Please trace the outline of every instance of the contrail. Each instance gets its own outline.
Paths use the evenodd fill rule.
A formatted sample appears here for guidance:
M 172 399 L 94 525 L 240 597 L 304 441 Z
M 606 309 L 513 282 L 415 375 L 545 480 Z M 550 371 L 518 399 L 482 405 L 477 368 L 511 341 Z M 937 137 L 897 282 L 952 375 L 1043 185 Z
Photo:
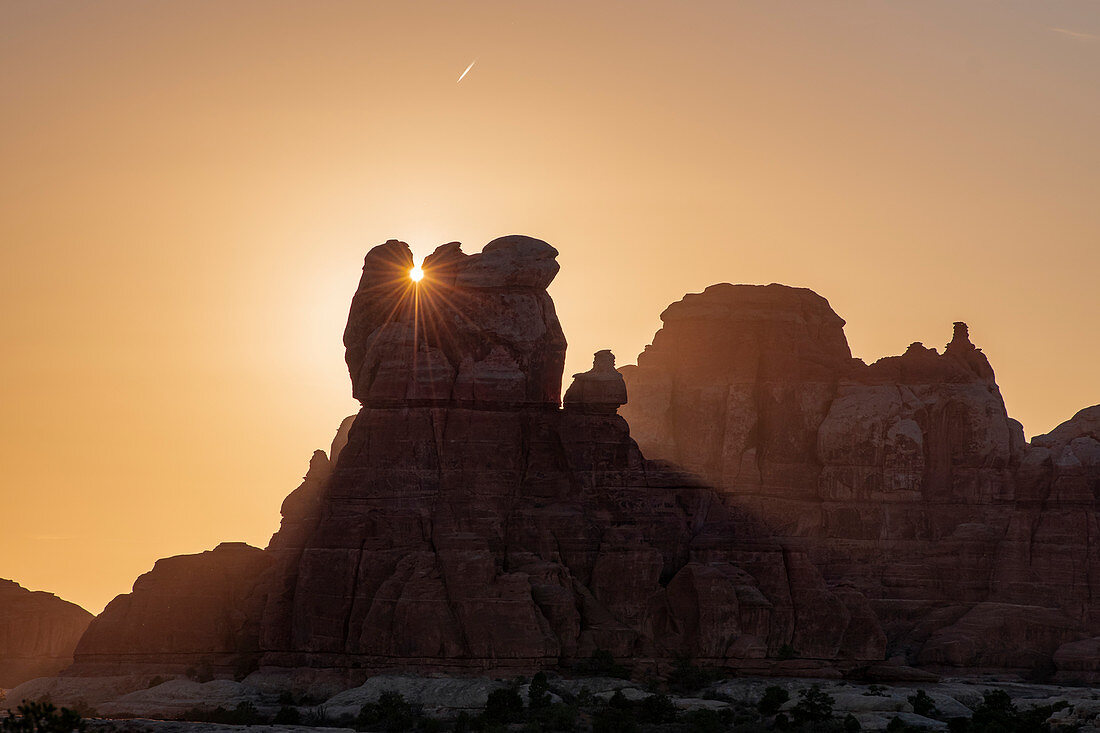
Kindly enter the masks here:
M 1089 33 L 1077 31 L 1059 27 L 1050 27 L 1049 30 L 1071 37 L 1076 38 L 1090 40 L 1094 40 L 1098 38 L 1096 35 Z
M 462 81 L 462 79 L 466 76 L 476 63 L 476 58 L 462 73 L 456 82 L 456 84 Z

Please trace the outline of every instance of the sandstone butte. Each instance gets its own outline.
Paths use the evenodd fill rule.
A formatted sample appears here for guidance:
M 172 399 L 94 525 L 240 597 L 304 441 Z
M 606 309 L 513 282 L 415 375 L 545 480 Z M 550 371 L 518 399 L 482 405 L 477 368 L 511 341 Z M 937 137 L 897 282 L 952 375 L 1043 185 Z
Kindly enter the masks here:
M 45 592 L 32 592 L 9 580 L 0 579 L 0 688 L 10 688 L 28 679 L 54 675 L 73 663 L 73 649 L 93 618 L 91 614 L 78 606 Z
M 592 371 L 577 375 L 560 406 L 566 342 L 546 289 L 558 271 L 557 251 L 541 240 L 510 235 L 469 256 L 452 242 L 425 259 L 419 287 L 407 277 L 414 260 L 406 244 L 392 240 L 369 251 L 343 336 L 352 388 L 363 409 L 342 423 L 328 453 L 315 451 L 303 484 L 284 500 L 282 525 L 265 550 L 228 542 L 207 553 L 163 559 L 93 621 L 77 647 L 71 674 L 180 673 L 192 668 L 237 675 L 252 669 L 314 670 L 355 680 L 386 669 L 487 673 L 566 667 L 602 649 L 642 670 L 664 670 L 676 659 L 752 672 L 817 674 L 873 666 L 886 659 L 934 667 L 1025 668 L 1054 664 L 1083 675 L 1097 668 L 1100 628 L 1092 603 L 1097 539 L 1095 496 L 1100 468 L 1100 408 L 1091 408 L 1029 446 L 1004 410 L 990 367 L 960 324 L 944 355 L 915 344 L 906 354 L 867 366 L 851 358 L 839 317 L 815 293 L 781 286 L 715 286 L 671 306 L 639 365 L 616 370 L 610 352 L 597 352 Z

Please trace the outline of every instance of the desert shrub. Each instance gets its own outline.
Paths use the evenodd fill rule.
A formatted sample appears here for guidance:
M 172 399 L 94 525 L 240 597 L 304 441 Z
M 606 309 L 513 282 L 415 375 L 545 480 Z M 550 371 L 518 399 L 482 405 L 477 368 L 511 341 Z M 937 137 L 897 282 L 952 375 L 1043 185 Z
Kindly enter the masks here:
M 921 715 L 927 717 L 933 717 L 939 713 L 931 697 L 923 690 L 918 690 L 915 694 L 906 698 L 912 707 L 915 714 Z
M 691 663 L 690 659 L 686 657 L 681 657 L 667 679 L 668 689 L 681 694 L 690 694 L 695 693 L 719 679 L 721 675 L 714 670 L 697 667 Z
M 766 688 L 763 695 L 757 704 L 757 708 L 760 713 L 766 716 L 774 715 L 779 711 L 783 704 L 787 702 L 790 698 L 789 692 L 785 689 L 781 687 L 772 685 Z
M 716 710 L 700 709 L 687 712 L 683 716 L 684 729 L 692 733 L 723 733 L 730 730 L 733 720 L 732 710 Z
M 663 724 L 675 722 L 678 710 L 669 697 L 663 694 L 657 694 L 644 698 L 637 706 L 637 715 L 639 722 L 651 724 Z
M 418 716 L 418 711 L 398 693 L 393 691 L 386 691 L 381 693 L 377 702 L 364 705 L 355 720 L 355 729 L 360 730 L 383 730 L 393 733 L 412 730 L 415 726 Z
M 212 709 L 208 708 L 191 708 L 180 715 L 178 719 L 191 722 L 204 722 L 228 725 L 251 725 L 267 723 L 267 719 L 259 713 L 254 704 L 248 701 L 243 701 L 231 710 L 220 706 Z
M 1018 710 L 1007 693 L 1001 690 L 991 690 L 984 694 L 982 703 L 976 707 L 971 718 L 954 718 L 947 722 L 951 733 L 1047 733 L 1051 728 L 1046 722 L 1052 714 L 1068 705 L 1064 700 L 1050 705 L 1040 706 L 1022 711 Z
M 792 717 L 795 722 L 801 724 L 808 724 L 814 728 L 828 720 L 832 717 L 833 707 L 835 700 L 826 693 L 821 690 L 819 685 L 815 684 L 810 687 L 799 692 L 800 700 L 791 710 Z
M 521 721 L 524 713 L 523 700 L 515 686 L 510 686 L 492 691 L 488 696 L 483 715 L 486 722 L 506 724 Z
M 549 684 L 546 674 L 540 671 L 534 675 L 530 684 L 528 692 L 528 707 L 533 710 L 548 707 L 551 702 L 551 698 Z
M 621 707 L 609 705 L 596 711 L 592 719 L 592 733 L 636 733 L 639 729 L 632 710 L 628 707 Z
M 300 711 L 295 707 L 287 705 L 283 705 L 276 714 L 273 719 L 273 724 L 286 725 L 300 725 L 302 717 Z
M 579 715 L 579 711 L 575 706 L 564 703 L 551 703 L 545 707 L 539 708 L 532 712 L 532 722 L 541 731 L 570 732 L 576 729 Z
M 85 724 L 80 715 L 71 709 L 55 707 L 52 703 L 43 701 L 29 702 L 24 700 L 14 711 L 9 710 L 6 718 L 0 719 L 0 728 L 7 733 L 71 733 L 84 730 Z
M 845 716 L 842 722 L 842 726 L 844 733 L 858 733 L 861 729 L 861 725 L 857 719 L 850 713 Z

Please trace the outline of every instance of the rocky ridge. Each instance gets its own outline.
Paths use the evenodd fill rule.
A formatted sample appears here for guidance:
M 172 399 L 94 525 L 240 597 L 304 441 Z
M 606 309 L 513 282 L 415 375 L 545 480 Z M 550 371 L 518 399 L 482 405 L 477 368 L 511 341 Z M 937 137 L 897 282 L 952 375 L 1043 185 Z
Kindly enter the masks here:
M 966 324 L 958 322 L 943 353 L 914 342 L 904 354 L 867 364 L 851 358 L 841 320 L 821 297 L 804 288 L 724 284 L 685 297 L 662 313 L 663 326 L 634 366 L 622 367 L 631 400 L 622 410 L 643 452 L 684 466 L 721 489 L 724 502 L 762 521 L 781 540 L 803 546 L 828 583 L 847 583 L 868 598 L 889 639 L 889 652 L 914 664 L 975 669 L 1010 668 L 1046 673 L 1053 665 L 1070 677 L 1096 672 L 1097 593 L 1100 589 L 1097 513 L 1100 490 L 1100 405 L 1083 411 L 1051 433 L 1026 442 L 1020 424 L 1008 416 L 988 360 L 971 342 Z
M 824 581 L 802 548 L 773 540 L 753 518 L 724 506 L 715 492 L 677 469 L 644 458 L 615 409 L 624 399 L 622 380 L 602 352 L 559 407 L 566 343 L 546 289 L 558 270 L 555 250 L 542 241 L 515 235 L 492 241 L 479 254 L 465 255 L 456 243 L 442 246 L 422 263 L 426 278 L 417 286 L 407 277 L 414 261 L 407 245 L 393 240 L 368 252 L 343 339 L 354 392 L 364 407 L 342 426 L 331 455 L 315 454 L 303 485 L 284 501 L 282 526 L 266 550 L 233 550 L 252 559 L 227 583 L 232 592 L 203 597 L 210 621 L 192 634 L 135 642 L 130 631 L 142 624 L 156 630 L 159 611 L 192 591 L 178 591 L 167 563 L 110 606 L 78 649 L 74 674 L 133 669 L 135 651 L 176 670 L 199 659 L 222 673 L 248 659 L 266 669 L 322 668 L 354 677 L 390 668 L 489 672 L 567 666 L 600 650 L 650 663 L 656 669 L 684 655 L 717 665 L 769 670 L 781 649 L 795 645 L 809 657 L 852 665 L 883 658 L 885 637 L 860 591 Z M 206 560 L 176 558 L 173 567 L 217 565 L 217 551 Z M 799 659 L 793 667 L 813 670 L 821 665 Z

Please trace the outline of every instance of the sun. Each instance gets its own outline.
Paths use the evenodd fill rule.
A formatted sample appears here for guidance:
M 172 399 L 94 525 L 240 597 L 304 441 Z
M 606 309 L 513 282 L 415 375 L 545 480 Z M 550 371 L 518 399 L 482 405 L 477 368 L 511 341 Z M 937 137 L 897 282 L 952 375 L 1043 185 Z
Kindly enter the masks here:
M 423 279 L 424 275 L 424 271 L 420 265 L 415 265 L 409 272 L 409 276 L 412 281 L 418 283 Z

